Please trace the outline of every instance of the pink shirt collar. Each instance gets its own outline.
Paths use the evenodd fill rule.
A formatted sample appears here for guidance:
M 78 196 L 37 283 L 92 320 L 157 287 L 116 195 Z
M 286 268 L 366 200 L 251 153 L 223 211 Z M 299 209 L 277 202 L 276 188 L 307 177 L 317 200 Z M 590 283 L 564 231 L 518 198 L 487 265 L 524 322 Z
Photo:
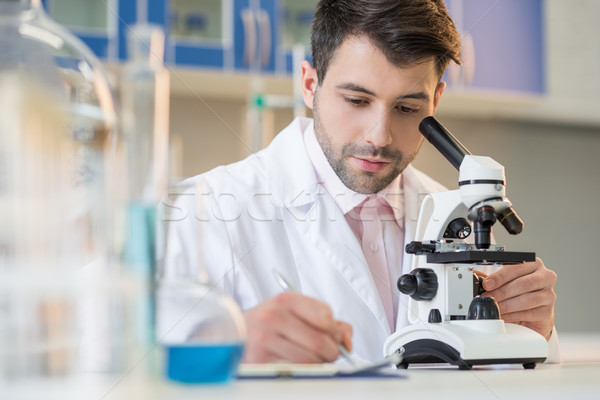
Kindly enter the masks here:
M 346 187 L 329 164 L 316 138 L 314 130 L 314 124 L 312 121 L 304 132 L 304 141 L 308 155 L 313 165 L 318 181 L 334 199 L 336 204 L 342 211 L 345 216 L 347 214 L 367 199 L 369 195 L 358 193 Z M 394 216 L 398 223 L 402 224 L 404 213 L 404 200 L 402 182 L 402 173 L 388 185 L 375 195 L 386 200 L 394 212 Z

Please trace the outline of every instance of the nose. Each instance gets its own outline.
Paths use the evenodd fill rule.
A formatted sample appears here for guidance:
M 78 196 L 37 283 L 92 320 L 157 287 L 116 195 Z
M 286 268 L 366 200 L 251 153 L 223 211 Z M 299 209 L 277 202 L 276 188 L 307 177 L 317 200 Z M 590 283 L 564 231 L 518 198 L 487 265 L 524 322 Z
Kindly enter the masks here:
M 366 131 L 365 136 L 366 141 L 371 144 L 377 148 L 381 148 L 391 144 L 392 140 L 391 123 L 391 118 L 389 110 L 383 110 L 383 112 L 378 114 L 376 118 L 372 122 Z

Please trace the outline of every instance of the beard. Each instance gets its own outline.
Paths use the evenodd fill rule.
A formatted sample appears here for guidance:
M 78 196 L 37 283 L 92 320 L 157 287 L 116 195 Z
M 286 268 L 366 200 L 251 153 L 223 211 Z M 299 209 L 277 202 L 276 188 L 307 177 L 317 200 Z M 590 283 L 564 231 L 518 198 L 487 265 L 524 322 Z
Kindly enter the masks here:
M 416 158 L 417 151 L 407 156 L 400 151 L 384 147 L 378 148 L 372 145 L 366 144 L 362 145 L 355 143 L 348 143 L 344 145 L 339 153 L 332 143 L 331 136 L 324 126 L 320 117 L 318 108 L 317 95 L 315 94 L 313 106 L 313 114 L 315 135 L 331 167 L 346 187 L 356 192 L 364 194 L 371 194 L 379 192 L 386 187 Z M 380 158 L 390 163 L 392 168 L 389 172 L 381 176 L 377 173 L 360 170 L 354 170 L 351 166 L 349 161 L 350 157 L 371 158 Z

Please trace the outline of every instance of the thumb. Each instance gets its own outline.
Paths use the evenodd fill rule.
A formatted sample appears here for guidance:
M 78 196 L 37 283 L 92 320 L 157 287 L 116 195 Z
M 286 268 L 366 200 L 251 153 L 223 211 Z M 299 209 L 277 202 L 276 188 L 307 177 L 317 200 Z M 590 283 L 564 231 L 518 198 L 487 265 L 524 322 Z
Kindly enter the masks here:
M 352 341 L 353 329 L 351 325 L 345 322 L 336 320 L 337 330 L 340 335 L 341 339 L 339 342 L 343 345 L 346 350 L 352 351 Z

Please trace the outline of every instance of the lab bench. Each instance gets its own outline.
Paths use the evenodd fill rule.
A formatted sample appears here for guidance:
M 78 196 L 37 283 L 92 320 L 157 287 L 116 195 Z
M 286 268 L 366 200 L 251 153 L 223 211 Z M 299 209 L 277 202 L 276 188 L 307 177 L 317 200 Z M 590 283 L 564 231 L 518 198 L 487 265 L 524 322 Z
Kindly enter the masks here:
M 78 399 L 82 398 L 111 400 L 132 399 L 160 400 L 215 399 L 233 399 L 288 400 L 309 398 L 335 400 L 408 398 L 465 399 L 530 399 L 540 395 L 546 400 L 572 398 L 598 398 L 600 391 L 600 334 L 579 335 L 563 334 L 561 340 L 563 364 L 538 365 L 536 369 L 526 370 L 516 366 L 477 367 L 469 371 L 461 371 L 454 367 L 442 368 L 409 368 L 406 372 L 406 378 L 357 378 L 277 379 L 235 380 L 225 384 L 207 385 L 188 385 L 167 382 L 161 379 L 152 380 L 140 378 L 138 372 L 145 367 L 141 364 L 120 376 L 83 375 L 69 381 L 53 380 L 20 382 L 12 382 L 0 388 L 0 397 L 14 400 L 34 398 L 53 399 L 51 393 L 61 394 L 56 399 Z

